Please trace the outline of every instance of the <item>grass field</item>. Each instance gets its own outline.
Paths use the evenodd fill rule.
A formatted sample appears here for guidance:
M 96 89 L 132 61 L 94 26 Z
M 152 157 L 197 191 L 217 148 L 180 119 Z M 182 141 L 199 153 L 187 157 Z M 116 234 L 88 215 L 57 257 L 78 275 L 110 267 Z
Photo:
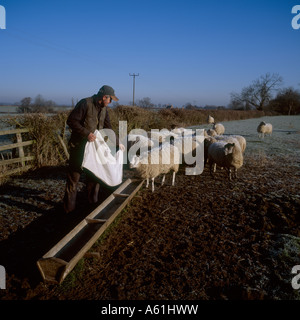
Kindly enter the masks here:
M 228 121 L 222 122 L 225 127 L 225 134 L 235 134 L 244 136 L 247 142 L 246 155 L 255 152 L 266 156 L 279 155 L 283 156 L 288 155 L 294 156 L 299 158 L 300 154 L 300 141 L 299 137 L 300 131 L 300 116 L 266 116 L 261 118 L 257 118 L 235 121 Z M 273 124 L 273 132 L 271 136 L 265 136 L 263 139 L 258 136 L 257 127 L 261 121 L 263 121 Z M 211 125 L 201 125 L 196 128 L 203 128 L 207 129 L 211 127 Z

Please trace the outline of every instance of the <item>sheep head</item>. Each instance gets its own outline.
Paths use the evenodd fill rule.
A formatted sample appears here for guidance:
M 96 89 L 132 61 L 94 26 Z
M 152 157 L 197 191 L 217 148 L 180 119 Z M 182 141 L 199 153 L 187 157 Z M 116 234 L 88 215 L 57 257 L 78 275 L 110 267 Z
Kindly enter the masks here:
M 231 154 L 233 151 L 235 144 L 236 143 L 228 143 L 224 146 L 225 154 L 226 155 Z
M 138 166 L 140 162 L 140 157 L 139 157 L 136 155 L 134 155 L 131 160 L 130 163 L 130 168 L 134 168 L 138 167 Z

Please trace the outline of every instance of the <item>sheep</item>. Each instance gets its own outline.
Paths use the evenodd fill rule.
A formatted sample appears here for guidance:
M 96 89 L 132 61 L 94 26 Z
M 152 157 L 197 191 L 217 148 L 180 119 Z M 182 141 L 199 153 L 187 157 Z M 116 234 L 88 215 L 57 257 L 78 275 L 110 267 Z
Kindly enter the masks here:
M 220 135 L 221 136 L 216 136 L 213 138 L 215 142 L 216 141 L 224 141 L 228 143 L 237 143 L 240 145 L 242 153 L 244 153 L 246 148 L 246 140 L 243 136 L 237 135 L 230 135 L 226 136 Z M 216 172 L 216 164 L 215 162 L 213 171 Z M 207 148 L 212 143 L 207 144 Z M 223 169 L 222 166 L 221 169 Z M 205 159 L 207 159 L 206 157 Z M 207 151 L 206 152 L 207 154 Z
M 138 134 L 129 134 L 128 137 L 128 141 L 132 143 L 129 143 L 132 145 L 138 143 L 140 147 L 150 147 L 154 146 L 154 142 L 152 140 L 145 136 Z
M 217 141 L 214 137 L 208 136 L 204 138 L 204 166 L 207 162 L 208 156 L 208 149 L 211 144 L 215 142 L 217 142 Z
M 179 152 L 183 155 L 187 154 L 194 151 L 198 146 L 199 144 L 195 137 L 186 135 L 187 136 L 181 137 L 176 137 L 173 142 L 172 144 L 178 148 Z M 191 145 L 188 144 L 192 143 L 191 144 Z M 184 145 L 187 144 L 187 146 Z
M 221 140 L 229 142 L 236 142 L 231 140 L 234 139 L 235 139 L 239 142 L 242 152 L 243 153 L 244 153 L 246 148 L 246 140 L 243 136 L 239 135 L 231 135 L 225 136 L 219 135 L 221 136 L 215 136 L 216 141 L 217 140 Z
M 175 134 L 182 135 L 185 131 L 186 129 L 182 127 L 176 127 L 172 129 L 171 132 Z
M 130 163 L 131 158 L 133 153 L 139 155 L 141 152 L 146 151 L 150 148 L 154 146 L 154 142 L 146 136 L 141 134 L 134 134 L 130 133 L 127 137 L 127 151 L 128 149 L 127 156 L 127 160 L 126 164 Z
M 221 135 L 224 134 L 225 130 L 225 126 L 224 128 L 223 124 L 219 123 L 214 123 L 213 127 L 213 131 L 214 130 L 216 131 L 217 135 Z
M 229 143 L 225 141 L 218 141 L 211 144 L 208 148 L 208 157 L 210 168 L 210 173 L 213 178 L 212 169 L 212 165 L 216 164 L 221 167 L 225 167 L 228 171 L 229 180 L 231 180 L 231 168 L 234 167 L 234 178 L 237 178 L 237 171 L 243 164 L 243 154 L 240 146 L 238 142 Z
M 240 145 L 242 153 L 244 153 L 247 145 L 246 139 L 243 136 L 239 135 L 231 135 L 230 137 L 237 139 Z
M 161 174 L 163 174 L 163 178 L 161 184 L 162 186 L 165 180 L 165 176 L 169 171 L 173 171 L 172 186 L 174 186 L 175 182 L 175 176 L 179 169 L 180 154 L 178 148 L 168 143 L 163 143 L 161 147 L 154 148 L 147 152 L 142 153 L 140 156 L 134 155 L 132 159 L 130 164 L 130 168 L 135 168 L 137 173 L 140 178 L 147 180 L 146 185 L 148 189 L 149 183 L 149 179 L 153 180 L 152 181 L 152 192 L 154 192 L 154 179 Z
M 217 132 L 213 129 L 208 129 L 207 132 L 205 130 L 205 135 L 207 135 L 213 137 L 217 135 Z
M 264 135 L 267 134 L 272 135 L 272 132 L 273 128 L 271 123 L 267 123 L 263 121 L 258 125 L 257 130 L 258 134 L 259 132 L 259 137 L 265 138 L 264 137 Z
M 160 130 L 152 130 L 149 132 L 147 132 L 148 138 L 155 141 L 160 143 L 164 142 L 169 135 L 170 135 L 170 131 L 167 129 L 164 129 Z
M 209 124 L 213 124 L 215 122 L 213 117 L 209 115 L 208 115 L 207 119 L 207 123 Z

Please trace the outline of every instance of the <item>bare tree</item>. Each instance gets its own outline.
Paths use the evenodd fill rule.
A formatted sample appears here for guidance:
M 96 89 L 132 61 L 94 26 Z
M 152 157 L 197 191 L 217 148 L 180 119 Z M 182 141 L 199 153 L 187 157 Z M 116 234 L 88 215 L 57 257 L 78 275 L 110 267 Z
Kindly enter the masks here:
M 23 98 L 20 102 L 21 102 L 21 104 L 18 108 L 18 112 L 25 113 L 31 112 L 30 111 L 31 97 L 27 97 Z
M 279 91 L 275 99 L 273 99 L 270 103 L 270 107 L 271 109 L 281 113 L 289 115 L 294 114 L 299 114 L 300 112 L 300 92 L 291 87 L 288 87 L 283 89 Z
M 138 104 L 140 107 L 147 108 L 151 108 L 155 106 L 153 105 L 155 104 L 151 103 L 151 99 L 148 97 L 144 97 L 143 99 L 139 100 Z
M 45 100 L 40 94 L 38 95 L 37 95 L 31 108 L 32 112 L 37 113 L 42 113 L 53 112 L 53 108 L 57 105 L 56 104 L 54 101 L 50 100 Z
M 272 91 L 278 90 L 279 86 L 283 83 L 282 77 L 278 74 L 273 74 L 267 73 L 258 79 L 253 81 L 253 82 L 250 86 L 243 88 L 240 94 L 235 93 L 231 93 L 231 103 L 234 105 L 241 105 L 248 106 L 246 105 L 254 106 L 258 110 L 262 110 L 268 104 L 272 97 Z

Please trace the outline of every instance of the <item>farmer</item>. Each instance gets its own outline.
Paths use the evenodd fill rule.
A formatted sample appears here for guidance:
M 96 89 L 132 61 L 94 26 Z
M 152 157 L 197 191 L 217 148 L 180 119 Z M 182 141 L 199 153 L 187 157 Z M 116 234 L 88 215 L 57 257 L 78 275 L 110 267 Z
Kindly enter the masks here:
M 69 143 L 70 150 L 69 167 L 67 177 L 64 199 L 64 212 L 69 213 L 75 211 L 76 203 L 77 187 L 82 171 L 81 165 L 83 160 L 84 152 L 87 141 L 92 142 L 97 138 L 94 134 L 95 130 L 103 129 L 107 128 L 112 129 L 108 112 L 107 107 L 111 102 L 112 100 L 116 101 L 120 100 L 115 95 L 114 89 L 109 86 L 105 85 L 100 88 L 99 92 L 91 97 L 80 100 L 70 114 L 67 120 L 68 125 L 72 131 Z M 88 200 L 90 204 L 98 203 L 98 196 L 100 185 L 92 176 L 87 175 L 87 182 Z M 125 147 L 121 144 L 119 144 L 119 148 L 124 151 Z M 118 144 L 118 137 L 117 139 L 117 146 Z

